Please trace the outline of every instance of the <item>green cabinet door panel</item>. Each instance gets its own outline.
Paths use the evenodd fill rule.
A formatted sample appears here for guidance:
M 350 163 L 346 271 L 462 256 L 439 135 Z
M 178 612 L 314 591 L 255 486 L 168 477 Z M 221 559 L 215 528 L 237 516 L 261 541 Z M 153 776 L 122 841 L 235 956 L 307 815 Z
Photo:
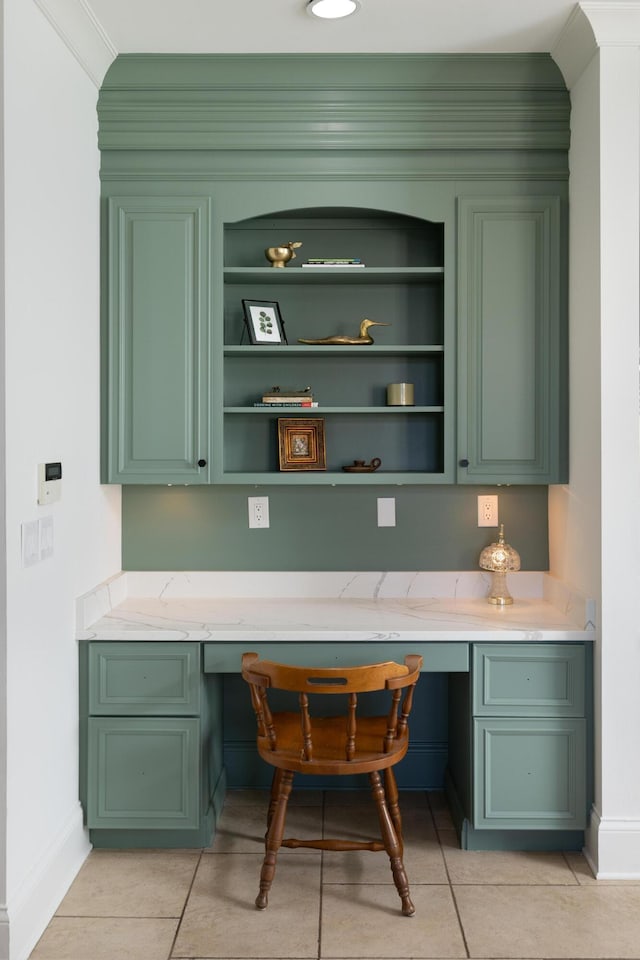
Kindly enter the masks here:
M 103 268 L 105 273 L 106 373 L 105 415 L 107 420 L 106 462 L 102 473 L 108 483 L 202 483 L 208 481 L 209 433 L 209 325 L 211 200 L 207 197 L 148 197 L 110 197 L 107 202 L 107 243 Z
M 484 718 L 474 720 L 474 751 L 475 761 L 473 826 L 477 829 L 545 830 L 552 829 L 583 829 L 586 824 L 586 723 L 584 719 L 544 719 Z
M 583 645 L 559 644 L 494 645 L 478 644 L 473 649 L 473 711 L 475 716 L 583 716 L 585 705 L 585 653 Z
M 557 483 L 566 481 L 565 392 L 566 382 L 563 303 L 564 263 L 560 199 L 553 196 L 458 198 L 458 441 L 459 483 Z
M 200 821 L 200 718 L 90 717 L 88 723 L 88 764 L 87 825 L 92 828 L 148 829 L 196 829 Z
M 91 644 L 89 651 L 89 712 L 94 715 L 199 715 L 201 700 L 200 645 L 196 643 L 135 643 L 107 643 Z

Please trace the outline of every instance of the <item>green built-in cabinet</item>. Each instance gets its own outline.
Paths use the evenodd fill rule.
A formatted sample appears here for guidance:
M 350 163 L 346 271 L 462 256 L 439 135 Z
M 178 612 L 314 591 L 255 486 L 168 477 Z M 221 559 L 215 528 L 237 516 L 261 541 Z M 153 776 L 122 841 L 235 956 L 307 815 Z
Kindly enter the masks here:
M 103 348 L 106 432 L 102 441 L 107 481 L 116 483 L 207 482 L 211 442 L 210 354 L 211 346 L 210 258 L 211 204 L 209 197 L 171 196 L 111 196 L 106 204 L 106 256 L 103 260 L 103 282 L 106 321 Z
M 473 649 L 470 674 L 450 676 L 450 739 L 448 789 L 463 847 L 479 849 L 495 844 L 495 832 L 509 831 L 518 836 L 523 847 L 536 848 L 542 831 L 554 831 L 557 846 L 569 848 L 587 824 L 587 665 L 584 646 L 576 644 L 475 644 Z M 546 835 L 542 843 L 550 844 Z
M 566 267 L 561 204 L 558 196 L 520 196 L 512 197 L 463 197 L 458 199 L 458 403 L 457 407 L 458 433 L 459 481 L 475 483 L 528 482 L 551 483 L 566 479 L 566 334 L 564 296 Z
M 159 836 L 182 846 L 206 844 L 211 837 L 216 789 L 220 781 L 222 758 L 221 696 L 217 679 L 203 676 L 199 643 L 113 643 L 90 644 L 83 647 L 81 663 L 83 691 L 81 701 L 83 796 L 88 827 L 95 845 L 131 845 L 131 831 L 135 831 L 137 845 L 155 845 Z
M 230 764 L 230 783 L 242 769 L 242 787 L 265 786 L 253 740 L 239 741 L 251 718 L 250 700 L 234 681 L 223 697 L 223 678 L 229 673 L 238 678 L 240 643 L 94 641 L 81 644 L 81 796 L 93 844 L 101 846 L 196 846 L 209 844 L 216 817 L 222 808 L 227 779 L 224 763 Z M 589 664 L 584 645 L 577 643 L 444 643 L 422 644 L 426 672 L 448 675 L 448 743 L 439 744 L 448 762 L 447 788 L 462 847 L 469 849 L 571 849 L 582 846 L 590 790 L 587 765 Z M 300 662 L 359 662 L 364 656 L 359 644 L 323 644 L 321 654 L 304 641 L 298 644 L 266 643 L 269 656 L 287 655 Z M 426 789 L 425 778 L 435 770 L 433 755 L 421 754 L 430 733 L 420 723 L 435 723 L 420 706 L 406 771 L 413 788 Z M 447 727 L 446 688 L 436 726 Z M 381 656 L 397 658 L 396 644 L 384 646 Z M 224 738 L 224 720 L 230 725 Z
M 442 220 L 428 220 L 429 195 L 425 192 L 423 218 L 365 207 L 305 208 L 220 224 L 211 219 L 216 197 L 108 197 L 106 481 L 125 483 L 431 483 L 435 482 L 548 483 L 564 479 L 560 202 L 557 196 L 458 197 L 440 188 L 436 206 L 448 209 Z M 326 434 L 326 471 L 279 472 L 277 417 L 322 417 Z M 250 344 L 243 320 L 243 299 L 278 304 L 288 342 L 271 346 Z M 276 384 L 284 389 L 311 387 L 318 407 L 277 411 L 253 405 Z M 300 344 L 299 338 L 317 339 L 339 334 L 355 336 L 364 317 L 389 325 L 371 328 L 374 344 L 333 346 Z M 296 259 L 283 269 L 268 266 L 263 250 L 290 238 L 303 243 Z M 408 407 L 387 406 L 386 387 L 399 381 L 415 384 L 415 405 Z M 305 258 L 360 256 L 364 268 L 304 268 Z M 365 476 L 341 470 L 355 459 L 368 461 L 381 458 L 381 469 Z M 222 252 L 208 261 L 212 235 L 222 228 Z M 226 193 L 226 206 L 233 207 L 233 188 Z
M 566 481 L 566 248 L 569 100 L 559 72 L 549 57 L 242 56 L 224 57 L 118 57 L 107 73 L 99 99 L 103 229 L 103 480 L 116 483 L 320 484 L 449 483 L 552 483 Z M 282 473 L 278 467 L 277 416 L 252 404 L 271 386 L 311 387 L 320 406 L 300 415 L 325 420 L 327 470 Z M 243 334 L 242 305 L 242 299 L 278 302 L 289 342 L 280 346 L 252 346 Z M 373 328 L 373 346 L 300 346 L 297 339 L 356 334 L 364 317 L 390 324 Z M 404 380 L 415 384 L 415 406 L 402 409 L 386 406 L 386 386 Z M 358 256 L 365 268 L 315 271 L 301 267 L 305 259 Z M 290 241 L 303 242 L 294 259 L 283 269 L 269 267 L 263 250 Z M 344 473 L 343 465 L 379 457 L 381 469 L 368 475 Z

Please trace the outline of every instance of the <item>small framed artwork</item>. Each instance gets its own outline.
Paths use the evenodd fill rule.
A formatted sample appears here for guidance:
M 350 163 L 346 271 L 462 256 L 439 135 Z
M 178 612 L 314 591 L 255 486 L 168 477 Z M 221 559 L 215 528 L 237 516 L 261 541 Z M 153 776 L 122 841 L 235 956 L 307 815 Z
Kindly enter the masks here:
M 272 344 L 276 345 L 287 343 L 278 302 L 268 301 L 260 301 L 243 299 L 244 320 L 249 334 L 250 342 L 255 345 Z
M 302 418 L 296 419 L 278 418 L 279 467 L 281 471 L 326 470 L 326 460 L 324 420 Z

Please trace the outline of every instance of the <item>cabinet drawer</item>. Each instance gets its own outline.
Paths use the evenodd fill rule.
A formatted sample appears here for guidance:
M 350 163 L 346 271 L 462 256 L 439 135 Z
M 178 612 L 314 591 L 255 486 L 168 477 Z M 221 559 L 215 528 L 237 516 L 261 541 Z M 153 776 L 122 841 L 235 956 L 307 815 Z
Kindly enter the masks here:
M 89 654 L 89 712 L 94 715 L 200 715 L 200 645 L 196 643 L 135 643 L 91 643 Z
M 473 713 L 477 716 L 583 716 L 585 676 L 584 648 L 578 645 L 564 644 L 531 644 L 517 645 L 495 644 L 477 644 L 473 652 Z
M 586 778 L 585 721 L 578 719 L 499 719 L 474 720 L 474 827 L 478 829 L 519 829 L 523 830 L 582 829 L 586 826 Z
M 88 784 L 87 797 L 87 826 L 94 828 L 142 829 L 186 829 L 199 827 L 200 722 L 197 718 L 95 717 L 89 719 Z

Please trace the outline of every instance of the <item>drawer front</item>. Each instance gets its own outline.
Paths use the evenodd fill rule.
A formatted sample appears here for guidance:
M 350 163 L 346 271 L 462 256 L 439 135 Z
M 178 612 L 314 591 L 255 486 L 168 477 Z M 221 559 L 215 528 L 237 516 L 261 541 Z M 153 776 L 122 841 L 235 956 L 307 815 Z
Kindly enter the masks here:
M 293 663 L 304 666 L 342 666 L 389 660 L 403 662 L 404 656 L 410 653 L 421 654 L 423 658 L 422 672 L 469 672 L 469 644 L 457 642 L 424 643 L 420 641 L 412 642 L 337 642 L 331 643 L 302 641 L 298 642 L 264 642 L 253 645 L 249 642 L 239 643 L 230 641 L 219 643 L 204 643 L 203 668 L 205 673 L 240 673 L 242 654 L 251 649 L 259 650 L 263 658 L 286 663 Z
M 89 719 L 87 826 L 94 828 L 142 829 L 191 829 L 199 826 L 200 758 L 200 721 L 195 718 L 94 717 Z
M 92 643 L 89 652 L 89 712 L 94 715 L 185 715 L 200 715 L 200 645 L 196 643 L 135 643 Z
M 478 829 L 564 830 L 583 829 L 586 825 L 586 772 L 585 721 L 577 719 L 482 719 L 474 721 L 474 827 Z
M 579 717 L 584 715 L 585 662 L 583 646 L 567 644 L 525 644 L 521 645 L 477 644 L 473 652 L 473 713 L 477 716 L 568 716 Z

